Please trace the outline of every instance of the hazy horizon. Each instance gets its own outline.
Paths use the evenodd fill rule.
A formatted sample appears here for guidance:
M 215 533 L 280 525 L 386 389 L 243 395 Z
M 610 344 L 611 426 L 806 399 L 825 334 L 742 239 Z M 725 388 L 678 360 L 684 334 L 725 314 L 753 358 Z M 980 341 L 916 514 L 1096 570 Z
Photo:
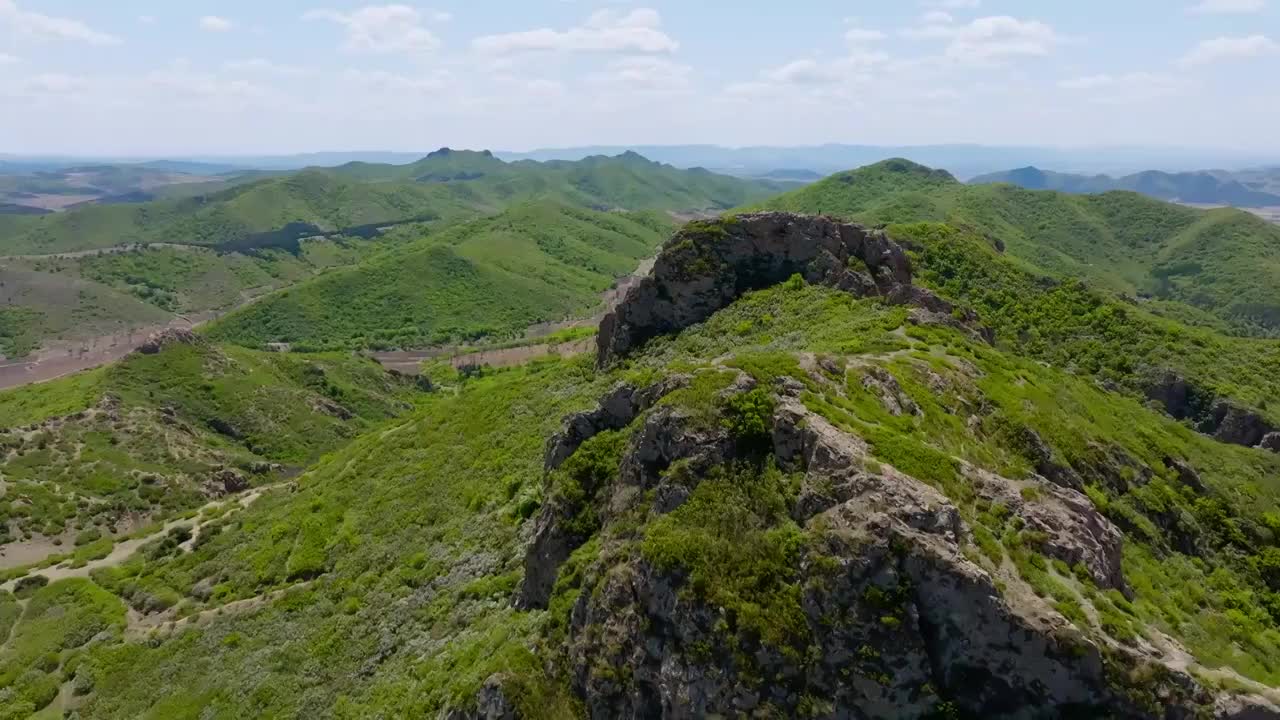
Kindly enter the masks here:
M 829 143 L 887 146 L 958 144 L 1095 148 L 1137 145 L 1279 155 L 1280 98 L 1265 89 L 1280 70 L 1280 18 L 1269 0 L 1200 0 L 1062 3 L 966 0 L 849 4 L 828 0 L 783 7 L 768 3 L 493 2 L 482 7 L 449 0 L 381 4 L 288 0 L 267 4 L 236 0 L 174 4 L 137 0 L 124 7 L 62 0 L 0 0 L 0 102 L 19 111 L 0 115 L 1 152 L 41 155 L 167 157 L 288 154 L 377 146 L 393 152 L 445 146 L 513 151 L 598 145 L 814 146 Z

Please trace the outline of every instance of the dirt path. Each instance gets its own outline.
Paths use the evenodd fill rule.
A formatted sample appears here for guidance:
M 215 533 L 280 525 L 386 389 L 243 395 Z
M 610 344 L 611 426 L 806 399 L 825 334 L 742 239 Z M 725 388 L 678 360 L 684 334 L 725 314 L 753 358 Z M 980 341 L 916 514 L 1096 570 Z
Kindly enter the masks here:
M 191 551 L 201 530 L 212 519 L 200 520 L 208 511 L 222 508 L 234 503 L 241 509 L 247 508 L 267 492 L 285 486 L 284 482 L 248 490 L 243 494 L 210 502 L 200 508 L 194 518 L 175 519 L 167 523 L 156 531 L 143 537 L 131 539 L 116 543 L 106 557 L 91 561 L 81 567 L 72 567 L 69 560 L 49 568 L 32 571 L 31 575 L 43 575 L 50 583 L 71 578 L 88 578 L 95 569 L 120 566 L 143 546 L 149 542 L 163 536 L 175 528 L 182 526 L 192 526 L 192 537 L 180 546 L 183 551 Z M 12 591 L 17 579 L 4 584 L 0 589 Z M 38 563 L 43 557 L 33 561 Z

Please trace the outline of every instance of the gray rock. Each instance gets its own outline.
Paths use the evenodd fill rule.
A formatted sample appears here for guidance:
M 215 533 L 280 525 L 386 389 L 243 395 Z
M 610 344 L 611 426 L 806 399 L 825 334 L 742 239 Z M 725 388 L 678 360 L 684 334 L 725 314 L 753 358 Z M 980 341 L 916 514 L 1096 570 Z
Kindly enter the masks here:
M 952 306 L 925 289 L 912 285 L 912 266 L 904 250 L 882 231 L 838 222 L 828 218 L 780 213 L 759 213 L 690 224 L 666 243 L 650 274 L 633 287 L 616 309 L 602 320 L 598 336 L 598 363 L 605 366 L 655 337 L 675 332 L 704 320 L 748 291 L 768 287 L 799 273 L 807 282 L 838 288 L 859 297 L 879 296 L 897 304 L 913 304 L 944 316 L 952 314 Z
M 160 353 L 166 347 L 177 344 L 183 344 L 197 346 L 206 344 L 204 340 L 193 332 L 185 329 L 170 328 L 153 333 L 146 341 L 137 348 L 136 352 L 147 355 Z
M 1280 432 L 1271 432 L 1264 436 L 1259 445 L 1259 448 L 1280 453 Z

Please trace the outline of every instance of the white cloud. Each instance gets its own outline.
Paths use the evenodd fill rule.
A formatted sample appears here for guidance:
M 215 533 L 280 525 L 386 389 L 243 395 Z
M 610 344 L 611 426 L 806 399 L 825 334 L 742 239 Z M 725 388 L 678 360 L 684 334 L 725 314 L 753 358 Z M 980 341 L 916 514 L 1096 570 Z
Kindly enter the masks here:
M 935 0 L 932 2 L 925 3 L 932 6 L 950 9 L 973 9 L 978 8 L 981 4 L 981 0 Z
M 777 85 L 824 85 L 838 83 L 856 78 L 868 68 L 885 63 L 889 60 L 889 56 L 882 52 L 856 52 L 839 59 L 825 62 L 812 59 L 800 59 L 770 70 L 765 71 L 761 76 L 764 81 Z
M 1260 12 L 1266 8 L 1266 0 L 1202 0 L 1191 8 L 1187 11 L 1194 14 L 1248 14 Z
M 921 21 L 925 26 L 934 25 L 949 25 L 954 22 L 954 18 L 950 13 L 939 10 L 934 10 L 926 13 L 921 17 Z
M 1242 37 L 1220 37 L 1202 41 L 1179 61 L 1183 67 L 1193 67 L 1225 60 L 1256 57 L 1280 52 L 1280 45 L 1268 37 L 1260 34 Z
M 211 32 L 226 32 L 232 29 L 234 25 L 231 21 L 221 17 L 215 16 L 205 16 L 199 19 L 199 25 L 203 30 Z
M 886 34 L 878 30 L 854 27 L 846 31 L 844 36 L 846 41 L 851 44 L 855 44 L 875 42 L 885 39 Z
M 1179 80 L 1169 75 L 1145 72 L 1132 72 L 1118 75 L 1101 74 L 1071 78 L 1060 81 L 1057 85 L 1062 89 L 1078 93 L 1096 102 L 1113 103 L 1120 104 L 1146 101 L 1176 94 L 1183 88 Z
M 658 11 L 640 7 L 627 13 L 611 10 L 599 10 L 582 25 L 561 32 L 547 28 L 478 37 L 473 42 L 473 47 L 482 53 L 498 55 L 526 52 L 548 51 L 569 52 L 614 52 L 669 53 L 678 49 L 678 43 L 662 30 Z
M 445 87 L 448 79 L 447 74 L 440 72 L 431 73 L 421 76 L 411 76 L 382 71 L 347 70 L 339 77 L 342 81 L 363 91 L 390 95 L 432 93 L 437 92 Z
M 610 62 L 605 72 L 597 74 L 590 79 L 594 82 L 605 87 L 663 93 L 672 92 L 682 92 L 690 89 L 692 68 L 686 64 L 677 63 L 662 57 L 642 56 L 622 58 Z
M 0 53 L 0 65 L 15 64 L 20 60 L 16 57 L 5 53 Z
M 154 16 L 148 15 L 142 15 L 137 18 L 139 23 L 146 25 L 152 25 L 156 24 L 157 20 Z
M 76 94 L 87 88 L 87 83 L 84 79 L 68 75 L 56 73 L 46 73 L 31 77 L 23 84 L 23 88 L 29 93 L 40 95 L 61 95 Z
M 347 34 L 344 47 L 349 51 L 383 54 L 398 53 L 417 53 L 431 51 L 439 47 L 440 41 L 424 24 L 425 17 L 422 11 L 409 6 L 393 4 L 380 6 L 366 6 L 349 13 L 343 13 L 331 10 L 311 10 L 304 15 L 305 19 L 328 21 L 345 27 Z M 432 19 L 443 22 L 441 13 L 433 13 Z
M 121 42 L 120 38 L 94 30 L 80 21 L 52 16 L 21 9 L 14 0 L 0 0 L 0 26 L 8 26 L 15 30 L 18 35 L 40 39 L 74 40 L 95 45 L 115 45 Z
M 224 70 L 235 73 L 289 76 L 299 76 L 308 74 L 307 70 L 294 66 L 279 64 L 260 58 L 252 58 L 241 60 L 229 61 L 223 64 Z
M 903 35 L 924 39 L 949 39 L 945 53 L 948 58 L 963 62 L 984 64 L 1014 57 L 1046 56 L 1063 40 L 1051 26 L 1036 20 L 1023 20 L 1008 16 L 992 16 L 979 18 L 965 24 L 955 24 L 949 14 L 933 11 L 922 17 L 922 26 L 905 29 Z

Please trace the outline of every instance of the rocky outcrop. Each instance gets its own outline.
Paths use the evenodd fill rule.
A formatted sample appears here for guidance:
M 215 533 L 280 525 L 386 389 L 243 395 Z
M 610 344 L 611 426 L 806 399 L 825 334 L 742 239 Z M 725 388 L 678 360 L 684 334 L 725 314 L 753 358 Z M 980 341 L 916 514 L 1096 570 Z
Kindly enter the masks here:
M 883 232 L 822 217 L 777 213 L 759 213 L 691 223 L 666 243 L 649 275 L 633 286 L 619 306 L 602 321 L 598 335 L 598 361 L 602 366 L 626 355 L 654 337 L 675 332 L 706 319 L 748 291 L 769 287 L 799 273 L 807 282 L 839 288 L 859 297 L 880 296 L 893 303 L 914 305 L 927 312 L 917 319 L 927 323 L 931 318 L 956 323 L 952 306 L 932 293 L 912 284 L 912 267 L 906 253 Z M 966 313 L 965 322 L 976 329 L 976 318 Z
M 572 415 L 567 418 L 561 431 L 548 442 L 544 462 L 546 472 L 555 471 L 587 441 L 605 431 L 622 429 L 628 426 L 642 413 L 650 409 L 664 396 L 688 383 L 689 377 L 676 375 L 641 390 L 623 383 L 602 398 L 596 409 Z M 535 521 L 533 539 L 525 560 L 525 576 L 514 603 L 521 608 L 542 608 L 546 606 L 560 567 L 575 549 L 587 540 L 581 530 L 572 526 L 568 519 L 582 511 L 580 507 L 568 507 L 553 496 Z M 642 439 L 632 456 L 651 464 L 658 462 L 663 452 L 678 454 L 683 450 L 649 448 Z M 673 419 L 672 413 L 658 413 L 652 422 L 660 425 Z M 592 512 L 606 512 L 608 507 L 592 508 Z M 601 504 L 596 498 L 590 498 L 591 504 Z M 632 468 L 630 474 L 634 476 L 638 470 Z
M 587 440 L 604 431 L 621 429 L 629 425 L 638 415 L 651 407 L 664 396 L 688 383 L 688 377 L 676 375 L 666 378 L 661 382 L 641 390 L 627 384 L 621 384 L 602 399 L 595 410 L 573 414 L 567 418 L 561 431 L 548 442 L 544 460 L 545 469 L 549 471 L 557 468 Z
M 1163 372 L 1147 383 L 1146 396 L 1161 406 L 1174 418 L 1188 421 L 1199 431 L 1223 442 L 1280 452 L 1280 437 L 1275 426 L 1257 412 L 1225 398 L 1217 397 L 1211 392 L 1197 386 L 1174 372 Z
M 1063 716 L 1136 718 L 1273 717 L 1255 700 L 1215 697 L 1184 672 L 1162 666 L 1144 690 L 1161 699 L 1160 715 L 1117 681 L 1115 663 L 1135 667 L 1160 661 L 1109 641 L 1090 639 L 1027 588 L 1011 592 L 1006 585 L 1020 583 L 1016 575 L 996 575 L 970 559 L 972 535 L 958 508 L 933 486 L 872 460 L 866 443 L 804 407 L 802 383 L 784 379 L 775 388 L 768 443 L 776 465 L 802 478 L 790 514 L 808 538 L 796 547 L 794 587 L 806 639 L 803 646 L 778 646 L 740 628 L 741 619 L 702 599 L 681 571 L 659 568 L 622 542 L 587 567 L 570 618 L 565 656 L 574 689 L 593 718 L 687 718 L 763 714 L 844 718 L 920 718 L 941 716 L 1031 718 Z M 704 421 L 675 404 L 637 413 L 614 480 L 594 493 L 603 528 L 640 517 L 658 518 L 679 508 L 715 466 L 747 460 L 721 425 Z M 965 481 L 986 504 L 1001 505 L 1017 518 L 1037 551 L 1086 570 L 1100 587 L 1128 593 L 1121 566 L 1121 534 L 1082 493 L 1037 476 L 1019 482 L 964 464 Z M 628 416 L 627 392 L 620 387 L 604 399 L 595 418 L 612 429 Z M 547 594 L 556 574 L 535 541 L 526 562 L 526 572 L 541 573 Z M 544 507 L 538 533 L 550 533 L 558 521 L 555 507 Z M 754 383 L 744 376 L 726 392 L 746 392 Z
M 147 340 L 136 349 L 137 353 L 148 355 L 157 354 L 167 347 L 178 344 L 193 345 L 204 345 L 204 340 L 193 332 L 189 330 L 176 328 L 170 328 L 153 333 Z

